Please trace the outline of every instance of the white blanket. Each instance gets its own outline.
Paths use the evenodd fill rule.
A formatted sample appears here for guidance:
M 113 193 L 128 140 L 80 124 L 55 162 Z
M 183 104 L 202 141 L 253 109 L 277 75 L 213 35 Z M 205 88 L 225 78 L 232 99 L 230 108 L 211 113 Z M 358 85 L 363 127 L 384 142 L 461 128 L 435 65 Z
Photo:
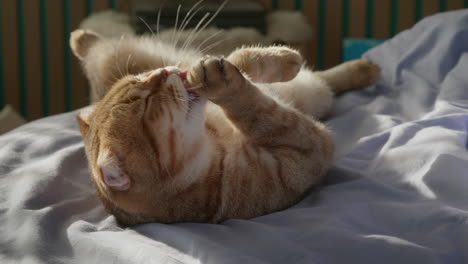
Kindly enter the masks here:
M 329 125 L 336 134 L 337 154 L 335 165 L 328 174 L 325 186 L 312 190 L 304 200 L 287 210 L 249 220 L 230 220 L 218 225 L 186 223 L 167 225 L 154 223 L 128 228 L 118 227 L 114 218 L 106 213 L 97 198 L 90 180 L 83 149 L 83 145 L 73 112 L 33 122 L 0 137 L 0 263 L 270 263 L 468 263 L 468 165 L 467 142 L 468 118 L 468 11 L 458 11 L 426 19 L 410 30 L 402 33 L 364 55 L 384 68 L 378 84 L 365 90 L 348 94 L 339 98 Z

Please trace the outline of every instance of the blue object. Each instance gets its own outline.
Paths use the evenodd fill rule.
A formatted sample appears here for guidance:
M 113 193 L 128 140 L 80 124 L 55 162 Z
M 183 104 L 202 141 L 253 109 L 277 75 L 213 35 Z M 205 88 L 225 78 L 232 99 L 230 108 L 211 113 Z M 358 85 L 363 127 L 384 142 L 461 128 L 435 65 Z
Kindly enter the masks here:
M 365 52 L 374 47 L 384 42 L 384 40 L 376 39 L 362 39 L 346 38 L 343 42 L 343 61 L 347 61 L 360 58 Z

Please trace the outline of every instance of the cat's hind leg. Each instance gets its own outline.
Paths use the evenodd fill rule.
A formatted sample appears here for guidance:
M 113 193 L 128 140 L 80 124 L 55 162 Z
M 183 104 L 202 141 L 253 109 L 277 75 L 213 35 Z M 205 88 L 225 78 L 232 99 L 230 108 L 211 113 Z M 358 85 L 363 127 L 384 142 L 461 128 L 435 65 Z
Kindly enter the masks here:
M 376 82 L 380 75 L 380 67 L 373 63 L 364 59 L 358 59 L 343 63 L 332 68 L 324 71 L 319 72 L 315 72 L 318 76 L 324 79 L 330 86 L 335 94 L 340 94 L 351 90 L 360 89 L 364 88 Z
M 258 84 L 265 92 L 283 101 L 292 105 L 299 110 L 304 113 L 319 119 L 325 118 L 330 111 L 333 101 L 334 96 L 338 94 L 356 89 L 360 89 L 372 84 L 378 79 L 380 71 L 378 66 L 366 60 L 361 59 L 344 63 L 325 71 L 319 72 L 313 72 L 303 66 L 297 76 L 291 81 L 282 83 L 264 84 Z
M 267 94 L 283 102 L 292 106 L 308 116 L 311 116 L 317 119 L 321 119 L 326 117 L 330 110 L 333 102 L 334 94 L 331 86 L 320 77 L 304 66 L 295 78 L 288 82 L 265 84 L 257 84 L 259 88 Z

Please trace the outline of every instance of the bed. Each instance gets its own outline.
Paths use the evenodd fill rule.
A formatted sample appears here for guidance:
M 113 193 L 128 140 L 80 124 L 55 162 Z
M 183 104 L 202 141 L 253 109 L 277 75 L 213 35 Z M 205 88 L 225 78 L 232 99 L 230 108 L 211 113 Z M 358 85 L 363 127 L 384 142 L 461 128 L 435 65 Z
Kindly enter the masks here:
M 312 189 L 305 199 L 289 209 L 248 220 L 229 220 L 217 225 L 188 223 L 167 225 L 155 223 L 126 228 L 117 225 L 115 219 L 106 213 L 98 200 L 89 177 L 82 142 L 75 118 L 76 112 L 65 113 L 31 122 L 0 137 L 0 263 L 468 263 L 468 154 L 467 149 L 468 113 L 468 11 L 456 11 L 430 17 L 366 53 L 364 57 L 380 65 L 383 69 L 381 78 L 375 86 L 339 97 L 327 124 L 333 130 L 337 148 L 335 163 L 327 175 L 323 187 Z

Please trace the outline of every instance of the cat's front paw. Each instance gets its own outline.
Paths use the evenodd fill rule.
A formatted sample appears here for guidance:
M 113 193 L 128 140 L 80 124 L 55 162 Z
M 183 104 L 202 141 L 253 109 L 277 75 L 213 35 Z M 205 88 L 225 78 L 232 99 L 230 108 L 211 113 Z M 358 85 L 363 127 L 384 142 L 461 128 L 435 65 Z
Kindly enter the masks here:
M 228 61 L 221 57 L 211 57 L 200 60 L 189 72 L 188 81 L 192 87 L 196 87 L 194 91 L 200 95 L 212 100 L 231 95 L 235 93 L 239 89 L 245 85 L 245 78 L 235 66 Z

